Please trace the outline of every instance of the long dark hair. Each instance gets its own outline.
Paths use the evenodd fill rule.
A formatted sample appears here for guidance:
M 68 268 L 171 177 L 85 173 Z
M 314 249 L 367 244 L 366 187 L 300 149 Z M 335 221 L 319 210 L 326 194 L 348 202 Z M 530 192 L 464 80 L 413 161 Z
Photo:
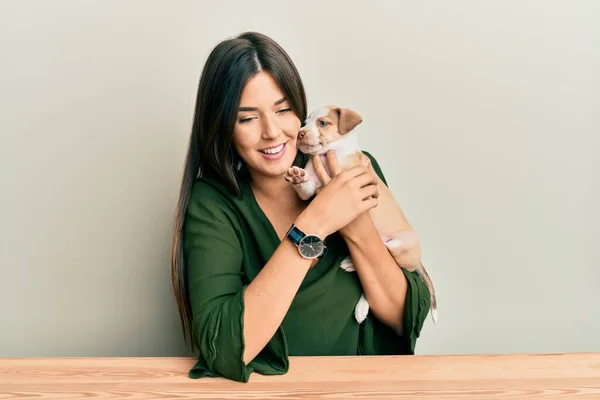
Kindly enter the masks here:
M 215 174 L 225 182 L 236 195 L 241 195 L 240 184 L 241 175 L 236 169 L 239 158 L 232 144 L 233 133 L 242 92 L 248 80 L 261 71 L 270 73 L 281 89 L 300 121 L 305 121 L 307 112 L 307 102 L 304 88 L 298 72 L 291 59 L 281 46 L 270 38 L 262 34 L 254 32 L 245 32 L 234 38 L 222 41 L 212 50 L 205 64 L 198 86 L 193 124 L 185 162 L 178 203 L 174 222 L 171 263 L 171 279 L 181 321 L 185 343 L 194 350 L 196 345 L 191 337 L 191 327 L 192 317 L 187 284 L 187 272 L 183 252 L 183 235 L 182 231 L 193 184 L 200 174 Z

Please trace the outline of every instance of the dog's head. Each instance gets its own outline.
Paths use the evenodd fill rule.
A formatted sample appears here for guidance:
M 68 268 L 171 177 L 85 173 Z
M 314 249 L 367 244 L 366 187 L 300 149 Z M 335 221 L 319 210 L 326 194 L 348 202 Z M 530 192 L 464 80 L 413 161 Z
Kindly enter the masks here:
M 362 118 L 359 114 L 352 110 L 335 106 L 326 106 L 311 112 L 298 134 L 298 149 L 302 152 L 309 155 L 325 153 L 329 148 L 329 144 L 343 137 L 362 122 Z

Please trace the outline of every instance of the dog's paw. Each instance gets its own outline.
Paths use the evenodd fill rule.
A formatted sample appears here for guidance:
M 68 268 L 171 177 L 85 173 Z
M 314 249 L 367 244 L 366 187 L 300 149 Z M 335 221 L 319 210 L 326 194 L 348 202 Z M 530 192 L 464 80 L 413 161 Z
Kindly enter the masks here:
M 347 272 L 352 272 L 356 271 L 355 267 L 352 260 L 351 256 L 347 256 L 344 260 L 343 259 L 340 265 L 340 268 Z
M 285 180 L 295 185 L 301 184 L 308 181 L 308 175 L 304 169 L 294 166 L 288 169 L 285 176 Z
M 402 236 L 402 234 L 397 234 L 393 236 L 386 236 L 388 237 L 381 236 L 381 238 L 385 244 L 388 249 L 392 250 L 399 249 L 404 250 L 406 247 L 406 241 Z
M 355 318 L 359 324 L 363 322 L 366 318 L 368 314 L 369 310 L 369 305 L 363 293 L 360 298 L 355 307 Z
M 413 249 L 419 246 L 419 239 L 417 234 L 413 231 L 403 231 L 388 237 L 380 236 L 388 248 L 393 249 L 397 249 L 408 250 Z
M 404 231 L 387 238 L 381 237 L 390 253 L 393 257 L 398 265 L 411 272 L 415 270 L 420 263 L 421 252 L 418 237 L 414 231 Z

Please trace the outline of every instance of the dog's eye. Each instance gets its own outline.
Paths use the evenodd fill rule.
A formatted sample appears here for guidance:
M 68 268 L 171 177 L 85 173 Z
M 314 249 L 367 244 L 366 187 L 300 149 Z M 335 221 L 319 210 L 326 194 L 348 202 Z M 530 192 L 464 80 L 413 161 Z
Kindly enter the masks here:
M 327 121 L 320 120 L 322 121 L 319 121 L 319 125 L 321 126 L 325 126 L 329 124 L 328 123 Z

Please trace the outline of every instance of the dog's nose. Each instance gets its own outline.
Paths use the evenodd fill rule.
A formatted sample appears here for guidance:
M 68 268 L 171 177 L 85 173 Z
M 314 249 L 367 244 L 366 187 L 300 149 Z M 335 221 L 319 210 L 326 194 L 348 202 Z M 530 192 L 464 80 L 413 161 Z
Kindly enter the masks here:
M 300 130 L 298 136 L 299 139 L 301 139 L 305 136 L 306 132 L 305 130 Z

